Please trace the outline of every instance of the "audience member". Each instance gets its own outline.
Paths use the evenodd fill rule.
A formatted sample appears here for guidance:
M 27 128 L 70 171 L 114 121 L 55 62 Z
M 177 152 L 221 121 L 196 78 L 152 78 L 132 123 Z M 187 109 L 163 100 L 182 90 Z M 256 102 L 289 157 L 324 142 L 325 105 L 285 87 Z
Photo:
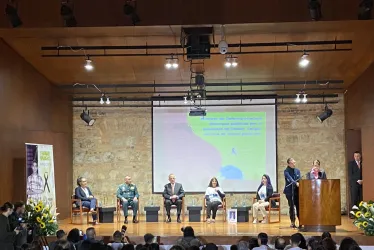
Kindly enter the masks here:
M 238 250 L 238 246 L 236 245 L 231 245 L 230 248 L 230 250 Z
M 19 249 L 22 245 L 27 244 L 27 224 L 23 222 L 23 217 L 25 210 L 25 204 L 21 201 L 14 203 L 14 210 L 13 212 L 8 218 L 10 226 L 10 230 L 12 231 L 17 228 L 21 231 L 20 232 L 15 238 L 15 249 Z
M 328 238 L 324 238 L 321 243 L 322 243 L 322 245 L 325 249 L 326 250 L 335 250 L 337 249 L 336 244 L 330 237 L 326 237 Z
M 113 235 L 113 240 L 114 242 L 108 244 L 108 246 L 109 246 L 114 250 L 121 250 L 123 248 L 124 244 L 122 242 L 122 233 L 119 231 L 115 231 Z
M 200 247 L 202 245 L 198 238 L 195 237 L 193 228 L 191 226 L 187 226 L 187 227 L 181 229 L 183 233 L 183 237 L 179 239 L 178 239 L 176 244 L 181 246 L 186 249 L 190 247 L 191 246 L 196 246 Z
M 146 245 L 149 245 L 153 243 L 157 243 L 157 238 L 152 234 L 148 233 L 144 235 L 144 240 Z
M 174 245 L 168 250 L 185 250 L 185 248 L 183 246 L 179 245 Z
M 321 242 L 326 238 L 332 238 L 331 234 L 328 232 L 324 232 L 321 236 Z
M 258 234 L 258 244 L 259 246 L 252 249 L 255 250 L 262 250 L 271 249 L 268 246 L 268 235 L 265 233 L 262 233 Z
M 277 237 L 275 241 L 275 249 L 278 250 L 284 250 L 286 246 L 286 242 L 284 238 L 280 237 Z
M 254 249 L 254 248 L 259 246 L 257 238 L 250 238 L 249 240 L 249 244 L 248 248 L 251 250 Z
M 203 250 L 218 250 L 218 246 L 216 244 L 212 243 L 209 243 L 205 245 L 202 249 Z
M 305 238 L 299 233 L 297 233 L 292 235 L 290 241 L 291 247 L 287 247 L 286 249 L 295 250 L 306 249 L 306 247 L 302 248 L 303 240 L 305 241 Z
M 343 239 L 340 244 L 339 249 L 340 250 L 349 250 L 351 246 L 358 246 L 358 244 L 354 239 L 350 237 L 347 237 Z
M 54 249 L 57 250 L 70 250 L 72 246 L 71 245 L 69 241 L 65 240 L 60 240 L 62 241 L 58 241 Z
M 123 250 L 135 250 L 135 246 L 132 244 L 125 244 L 122 249 Z
M 237 247 L 238 250 L 248 250 L 249 248 L 249 243 L 243 240 L 242 240 L 238 242 Z
M 17 228 L 13 230 L 10 229 L 9 221 L 8 218 L 13 212 L 14 207 L 12 203 L 7 202 L 1 207 L 0 222 L 0 249 L 3 250 L 13 250 L 14 248 L 14 244 L 16 235 L 20 232 Z
M 348 250 L 362 250 L 359 246 L 355 245 L 351 245 Z
M 77 249 L 78 246 L 80 242 L 80 230 L 76 228 L 73 229 L 69 232 L 67 236 L 67 240 L 71 243 L 73 249 Z
M 56 246 L 57 246 L 60 241 L 67 240 L 66 233 L 62 230 L 58 230 L 56 233 L 57 241 L 50 242 L 49 245 L 49 250 L 54 250 Z

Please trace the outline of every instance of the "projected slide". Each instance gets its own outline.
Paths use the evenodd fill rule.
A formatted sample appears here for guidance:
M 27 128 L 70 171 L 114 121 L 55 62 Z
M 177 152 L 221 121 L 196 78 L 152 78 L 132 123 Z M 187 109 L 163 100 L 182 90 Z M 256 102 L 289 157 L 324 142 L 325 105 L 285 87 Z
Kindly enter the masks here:
M 275 105 L 273 100 L 252 100 L 250 104 L 258 104 L 253 106 L 208 106 L 206 116 L 189 116 L 189 106 L 183 107 L 153 107 L 153 187 L 155 192 L 162 192 L 169 174 L 174 172 L 178 182 L 182 183 L 187 192 L 205 192 L 205 191 L 211 177 L 217 177 L 223 189 L 227 192 L 252 192 L 257 190 L 262 174 L 268 174 L 273 182 L 273 186 L 276 190 L 276 128 Z M 233 105 L 234 101 L 210 101 L 209 104 L 222 105 L 229 102 Z

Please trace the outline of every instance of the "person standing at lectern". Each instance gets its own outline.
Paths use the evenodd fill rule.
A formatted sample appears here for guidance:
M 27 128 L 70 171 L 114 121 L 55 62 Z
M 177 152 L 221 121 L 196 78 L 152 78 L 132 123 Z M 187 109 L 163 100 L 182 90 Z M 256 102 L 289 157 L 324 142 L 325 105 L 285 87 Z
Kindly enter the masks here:
M 125 179 L 125 184 L 121 184 L 118 188 L 117 193 L 117 198 L 121 200 L 122 204 L 123 211 L 125 218 L 124 224 L 128 224 L 128 218 L 127 220 L 128 214 L 128 206 L 131 206 L 133 211 L 133 223 L 138 223 L 138 220 L 136 219 L 138 210 L 138 202 L 139 194 L 137 188 L 135 184 L 132 184 L 132 181 L 130 176 L 126 176 Z
M 177 208 L 177 222 L 181 224 L 180 215 L 182 207 L 182 199 L 185 195 L 185 193 L 183 189 L 182 184 L 178 183 L 176 183 L 176 179 L 174 174 L 170 174 L 169 177 L 169 183 L 164 186 L 163 196 L 165 200 L 165 206 L 167 214 L 167 218 L 168 217 L 166 222 L 169 223 L 171 222 L 170 214 L 171 206 L 176 204 Z
M 299 217 L 299 196 L 298 198 L 299 190 L 299 181 L 301 178 L 300 170 L 296 168 L 295 163 L 296 165 L 296 161 L 292 158 L 288 158 L 290 159 L 287 159 L 287 167 L 284 171 L 285 181 L 284 195 L 285 194 L 288 201 L 289 209 L 289 214 L 291 222 L 291 227 L 296 229 L 295 222 L 296 217 L 295 212 L 295 206 L 296 208 L 297 217 Z
M 314 160 L 313 162 L 313 166 L 311 170 L 311 171 L 306 174 L 306 179 L 310 180 L 319 179 L 327 179 L 326 173 L 325 172 L 321 170 L 320 165 L 320 161 L 318 160 Z
M 348 170 L 348 174 L 350 185 L 351 202 L 351 206 L 357 205 L 357 207 L 362 200 L 363 199 L 362 194 L 362 187 L 363 183 L 362 178 L 362 165 L 361 156 L 360 152 L 356 151 L 354 154 L 354 160 L 350 162 L 349 161 Z

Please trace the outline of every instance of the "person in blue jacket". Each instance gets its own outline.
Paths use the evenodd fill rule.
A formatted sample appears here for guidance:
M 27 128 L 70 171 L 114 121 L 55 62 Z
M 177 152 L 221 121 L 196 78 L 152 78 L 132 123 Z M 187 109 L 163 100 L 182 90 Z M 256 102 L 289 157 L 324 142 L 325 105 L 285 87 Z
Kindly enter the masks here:
M 295 212 L 295 206 L 296 208 L 297 217 L 299 218 L 299 180 L 301 179 L 301 175 L 300 170 L 296 168 L 296 162 L 293 158 L 289 158 L 288 160 L 287 158 L 287 165 L 288 165 L 284 171 L 285 180 L 285 184 L 284 193 L 285 194 L 288 201 L 289 209 L 289 214 L 291 222 L 291 227 L 296 229 L 295 222 L 296 217 Z

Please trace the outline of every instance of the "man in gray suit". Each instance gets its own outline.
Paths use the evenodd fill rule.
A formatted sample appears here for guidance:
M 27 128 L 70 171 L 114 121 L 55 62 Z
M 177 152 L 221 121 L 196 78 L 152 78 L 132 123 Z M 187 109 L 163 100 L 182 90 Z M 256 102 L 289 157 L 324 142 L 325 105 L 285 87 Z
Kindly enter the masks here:
M 182 199 L 185 195 L 182 185 L 183 184 L 177 183 L 175 182 L 175 178 L 176 179 L 174 174 L 170 174 L 169 177 L 169 182 L 171 183 L 166 184 L 164 187 L 163 197 L 165 198 L 165 205 L 167 213 L 168 218 L 167 221 L 169 223 L 171 222 L 170 213 L 171 207 L 172 205 L 176 205 L 177 209 L 177 222 L 181 224 L 180 215 L 182 207 Z

